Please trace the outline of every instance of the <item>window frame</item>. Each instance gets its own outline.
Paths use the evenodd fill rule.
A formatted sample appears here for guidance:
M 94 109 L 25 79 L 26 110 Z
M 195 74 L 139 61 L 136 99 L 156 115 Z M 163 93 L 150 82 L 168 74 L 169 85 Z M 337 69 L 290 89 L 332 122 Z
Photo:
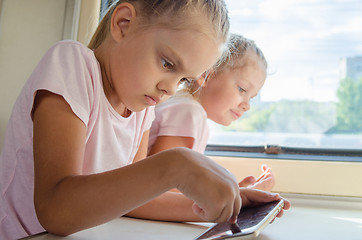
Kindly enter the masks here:
M 251 146 L 247 145 L 231 146 L 221 143 L 217 145 L 213 142 L 207 146 L 206 153 L 215 156 L 231 156 L 246 157 L 269 158 L 283 159 L 304 160 L 333 161 L 356 162 L 362 161 L 362 149 L 315 148 L 313 146 L 305 148 L 306 147 L 292 147 L 268 145 L 264 146 Z M 253 22 L 253 13 L 247 9 L 234 9 L 230 12 L 231 16 L 234 10 L 236 13 L 243 12 L 244 14 L 243 19 L 247 22 Z M 342 54 L 340 57 L 345 59 L 352 56 Z M 247 28 L 240 34 L 247 34 Z M 235 32 L 240 33 L 238 26 Z M 229 8 L 230 3 L 226 0 L 226 3 Z M 270 151 L 276 153 L 270 155 Z M 230 18 L 233 21 L 232 15 Z M 253 39 L 253 36 L 252 39 L 258 41 L 258 39 Z M 247 38 L 251 36 L 246 35 Z M 235 24 L 236 27 L 239 24 Z M 340 82 L 343 79 L 339 79 Z
M 362 162 L 362 150 L 356 149 L 347 150 L 345 149 L 333 149 L 311 148 L 287 147 L 280 146 L 276 145 L 254 146 L 234 146 L 224 145 L 208 144 L 204 153 L 211 156 L 239 157 L 275 159 L 303 160 L 316 161 L 314 160 L 323 161 L 329 161 L 352 162 Z
M 261 165 L 266 164 L 271 168 L 276 180 L 276 184 L 272 191 L 283 193 L 304 194 L 330 196 L 357 197 L 362 198 L 362 188 L 358 188 L 357 185 L 362 182 L 362 162 L 333 161 L 307 160 L 301 160 L 270 158 L 251 157 L 211 155 L 204 153 L 234 174 L 239 181 L 245 177 L 251 175 L 258 177 L 261 173 Z

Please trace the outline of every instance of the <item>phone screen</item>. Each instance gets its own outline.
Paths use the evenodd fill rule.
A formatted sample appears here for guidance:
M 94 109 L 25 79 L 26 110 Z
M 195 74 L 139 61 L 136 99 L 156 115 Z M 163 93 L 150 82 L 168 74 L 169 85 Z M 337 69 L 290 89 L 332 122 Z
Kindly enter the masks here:
M 257 206 L 242 208 L 238 216 L 237 224 L 232 224 L 228 222 L 222 223 L 218 223 L 211 227 L 201 235 L 194 240 L 209 239 L 230 239 L 234 237 L 237 238 L 242 239 L 242 236 L 250 235 L 251 234 L 256 233 L 256 235 L 272 220 L 283 207 L 283 201 L 281 200 L 276 201 Z

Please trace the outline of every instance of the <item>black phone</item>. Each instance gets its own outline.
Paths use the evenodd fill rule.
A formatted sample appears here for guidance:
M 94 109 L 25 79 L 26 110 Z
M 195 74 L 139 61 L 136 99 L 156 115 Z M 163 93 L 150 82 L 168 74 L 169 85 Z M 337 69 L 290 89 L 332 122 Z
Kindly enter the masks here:
M 217 223 L 208 229 L 194 240 L 208 240 L 235 239 L 233 240 L 241 239 L 243 240 L 248 239 L 252 239 L 258 236 L 263 229 L 273 220 L 282 209 L 284 205 L 284 200 L 279 200 L 277 201 L 271 202 L 251 207 L 241 208 L 236 224 L 232 224 L 228 222 L 222 223 Z

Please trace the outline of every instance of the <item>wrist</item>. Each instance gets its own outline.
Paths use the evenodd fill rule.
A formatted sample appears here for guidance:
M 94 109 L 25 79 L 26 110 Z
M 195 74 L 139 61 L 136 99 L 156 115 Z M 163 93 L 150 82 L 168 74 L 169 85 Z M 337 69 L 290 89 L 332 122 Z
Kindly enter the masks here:
M 192 175 L 188 169 L 190 169 L 187 162 L 189 158 L 188 155 L 191 150 L 187 148 L 181 147 L 177 147 L 175 148 L 169 149 L 159 153 L 163 155 L 161 158 L 163 162 L 161 163 L 165 169 L 165 181 L 168 181 L 170 188 L 175 188 L 180 189 L 184 183 L 186 178 L 190 177 Z

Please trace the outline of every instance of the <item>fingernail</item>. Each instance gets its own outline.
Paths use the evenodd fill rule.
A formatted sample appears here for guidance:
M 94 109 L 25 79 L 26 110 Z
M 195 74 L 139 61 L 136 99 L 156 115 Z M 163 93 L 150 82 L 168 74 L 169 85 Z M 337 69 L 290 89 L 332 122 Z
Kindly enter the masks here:
M 232 225 L 231 223 L 230 228 L 233 234 L 238 233 L 242 232 L 241 231 L 241 230 L 238 224 L 236 223 L 233 224 Z

